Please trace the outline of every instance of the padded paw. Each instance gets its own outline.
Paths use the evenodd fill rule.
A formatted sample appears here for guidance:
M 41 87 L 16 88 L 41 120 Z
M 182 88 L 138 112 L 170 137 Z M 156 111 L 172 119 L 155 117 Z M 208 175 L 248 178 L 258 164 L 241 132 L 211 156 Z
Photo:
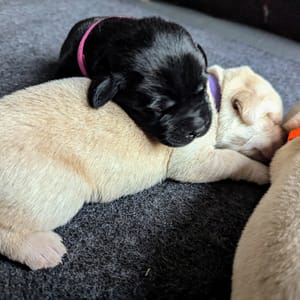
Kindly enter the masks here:
M 57 234 L 53 232 L 49 231 L 50 232 L 37 232 L 29 234 L 26 238 L 22 244 L 20 248 L 20 261 L 28 266 L 33 270 L 45 268 L 49 268 L 54 267 L 61 263 L 63 255 L 67 253 L 65 246 L 63 245 L 61 237 Z
M 270 178 L 269 169 L 268 167 L 261 163 L 256 162 L 256 164 L 252 171 L 253 181 L 260 185 L 267 184 L 270 182 Z

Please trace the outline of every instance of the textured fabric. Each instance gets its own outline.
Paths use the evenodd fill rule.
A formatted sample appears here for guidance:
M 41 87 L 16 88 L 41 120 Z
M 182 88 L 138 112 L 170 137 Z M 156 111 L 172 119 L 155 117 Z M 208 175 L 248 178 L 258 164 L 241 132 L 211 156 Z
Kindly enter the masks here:
M 52 269 L 33 272 L 24 267 L 0 256 L 0 299 L 183 299 L 229 299 L 231 268 L 235 248 L 243 227 L 256 204 L 267 188 L 244 182 L 225 181 L 209 184 L 185 184 L 168 181 L 135 195 L 124 197 L 110 204 L 98 204 L 86 205 L 70 223 L 58 229 L 68 250 L 68 254 L 64 259 L 62 265 Z M 0 88 L 0 97 L 21 88 L 48 80 L 53 76 L 54 64 L 58 57 L 60 48 L 71 26 L 80 19 L 95 16 L 125 15 L 137 17 L 153 15 L 152 10 L 145 10 L 144 6 L 135 6 L 130 0 L 43 0 L 1 0 L 0 5 Z M 197 41 L 201 44 L 207 53 L 209 64 L 217 63 L 225 67 L 247 64 L 272 82 L 284 99 L 286 109 L 300 96 L 299 63 L 274 56 L 269 53 L 225 39 L 203 28 L 187 27 Z

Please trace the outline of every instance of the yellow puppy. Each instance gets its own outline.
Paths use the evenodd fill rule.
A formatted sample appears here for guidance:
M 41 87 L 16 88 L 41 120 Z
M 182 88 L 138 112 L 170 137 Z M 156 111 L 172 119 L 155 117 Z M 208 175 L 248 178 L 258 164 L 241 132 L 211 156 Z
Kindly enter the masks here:
M 281 121 L 282 107 L 280 98 L 270 84 L 247 67 L 224 70 L 216 66 L 209 69 L 218 80 L 222 97 L 220 113 L 215 110 L 212 94 L 210 98 L 213 108 L 213 123 L 206 135 L 181 148 L 170 148 L 148 138 L 135 124 L 120 107 L 112 102 L 97 110 L 88 107 L 86 96 L 90 81 L 84 78 L 74 78 L 46 83 L 16 92 L 1 99 L 0 108 L 0 253 L 27 265 L 33 269 L 52 267 L 60 263 L 66 251 L 60 237 L 52 231 L 59 226 L 66 224 L 86 202 L 107 202 L 145 189 L 168 178 L 188 182 L 209 182 L 230 178 L 234 180 L 248 180 L 261 184 L 268 183 L 268 170 L 266 166 L 245 156 L 237 151 L 243 152 L 254 157 L 265 157 L 271 154 L 282 141 L 282 133 L 278 125 Z
M 293 300 L 300 299 L 300 138 L 298 137 L 288 142 L 277 151 L 271 163 L 271 187 L 260 201 L 249 220 L 239 242 L 234 261 L 232 299 L 237 300 Z M 300 127 L 300 102 L 288 112 L 284 128 L 289 131 Z

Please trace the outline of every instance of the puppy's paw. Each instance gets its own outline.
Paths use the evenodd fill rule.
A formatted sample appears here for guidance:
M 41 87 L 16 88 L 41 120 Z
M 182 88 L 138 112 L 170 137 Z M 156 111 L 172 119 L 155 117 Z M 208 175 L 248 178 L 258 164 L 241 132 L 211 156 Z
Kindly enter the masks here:
M 269 168 L 265 165 L 257 161 L 251 159 L 245 156 L 239 156 L 240 160 L 238 164 L 236 161 L 235 168 L 235 172 L 232 177 L 235 180 L 245 180 L 247 181 L 256 183 L 260 185 L 267 184 L 270 182 Z
M 24 241 L 20 248 L 20 258 L 21 262 L 25 264 L 34 270 L 45 268 L 49 268 L 54 267 L 62 262 L 62 256 L 67 253 L 65 246 L 63 245 L 61 237 L 57 234 L 53 232 L 49 231 L 50 232 L 35 232 L 28 235 Z
M 267 184 L 270 182 L 270 178 L 269 169 L 267 166 L 261 163 L 254 161 L 252 161 L 252 167 L 250 175 L 249 181 L 252 181 L 260 185 Z

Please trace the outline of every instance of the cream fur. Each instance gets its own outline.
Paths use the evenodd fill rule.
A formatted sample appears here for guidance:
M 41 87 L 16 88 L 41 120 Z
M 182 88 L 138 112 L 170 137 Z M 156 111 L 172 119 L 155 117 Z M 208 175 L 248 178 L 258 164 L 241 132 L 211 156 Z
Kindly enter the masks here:
M 239 242 L 235 256 L 233 272 L 232 300 L 293 300 L 300 299 L 300 179 L 300 137 L 287 143 L 277 151 L 272 161 L 270 169 L 271 175 L 271 186 L 259 203 L 248 221 Z M 300 102 L 291 109 L 287 115 L 284 127 L 288 130 L 295 128 L 300 127 Z
M 59 263 L 66 250 L 59 236 L 52 231 L 57 227 L 65 224 L 77 213 L 84 203 L 97 201 L 108 202 L 128 194 L 136 193 L 168 178 L 189 182 L 208 182 L 230 178 L 234 180 L 248 180 L 261 184 L 268 183 L 268 170 L 266 166 L 230 149 L 216 149 L 219 140 L 234 141 L 225 147 L 239 150 L 243 147 L 234 144 L 235 138 L 243 126 L 242 135 L 257 125 L 245 124 L 240 112 L 235 112 L 231 106 L 232 97 L 227 94 L 223 97 L 219 120 L 214 107 L 212 126 L 206 135 L 181 148 L 170 148 L 149 139 L 117 105 L 111 102 L 97 110 L 90 108 L 87 103 L 86 94 L 90 81 L 84 78 L 72 78 L 63 80 L 50 82 L 19 91 L 2 98 L 0 104 L 0 253 L 27 265 L 32 269 L 52 267 Z M 247 68 L 232 69 L 224 70 L 219 67 L 212 67 L 210 71 L 222 71 L 225 79 L 219 78 L 223 91 L 240 92 L 245 88 L 244 78 L 248 80 L 247 91 L 256 90 L 256 85 L 265 85 L 262 95 L 269 93 L 269 97 L 256 99 L 259 95 L 255 94 L 255 99 L 245 98 L 243 103 L 250 114 L 251 107 L 262 115 L 255 122 L 264 122 L 269 114 L 275 114 L 280 122 L 282 106 L 276 93 L 270 85 Z M 282 139 L 277 126 L 273 121 L 268 123 L 277 136 L 276 144 Z M 265 110 L 265 102 L 273 98 L 273 104 Z M 258 132 L 262 141 L 267 131 Z M 226 120 L 238 127 L 225 126 Z M 227 72 L 232 75 L 227 79 Z M 255 143 L 252 148 L 258 148 Z
M 282 130 L 280 126 L 275 126 L 280 124 L 282 120 L 282 102 L 280 97 L 270 84 L 259 75 L 255 73 L 248 67 L 233 68 L 225 70 L 217 66 L 210 69 L 218 78 L 222 85 L 222 97 L 227 100 L 222 102 L 222 113 L 220 114 L 217 138 L 217 147 L 222 148 L 229 148 L 236 150 L 256 159 L 262 160 L 271 158 L 278 147 L 283 144 L 282 135 Z M 236 110 L 231 109 L 234 103 L 236 103 Z

